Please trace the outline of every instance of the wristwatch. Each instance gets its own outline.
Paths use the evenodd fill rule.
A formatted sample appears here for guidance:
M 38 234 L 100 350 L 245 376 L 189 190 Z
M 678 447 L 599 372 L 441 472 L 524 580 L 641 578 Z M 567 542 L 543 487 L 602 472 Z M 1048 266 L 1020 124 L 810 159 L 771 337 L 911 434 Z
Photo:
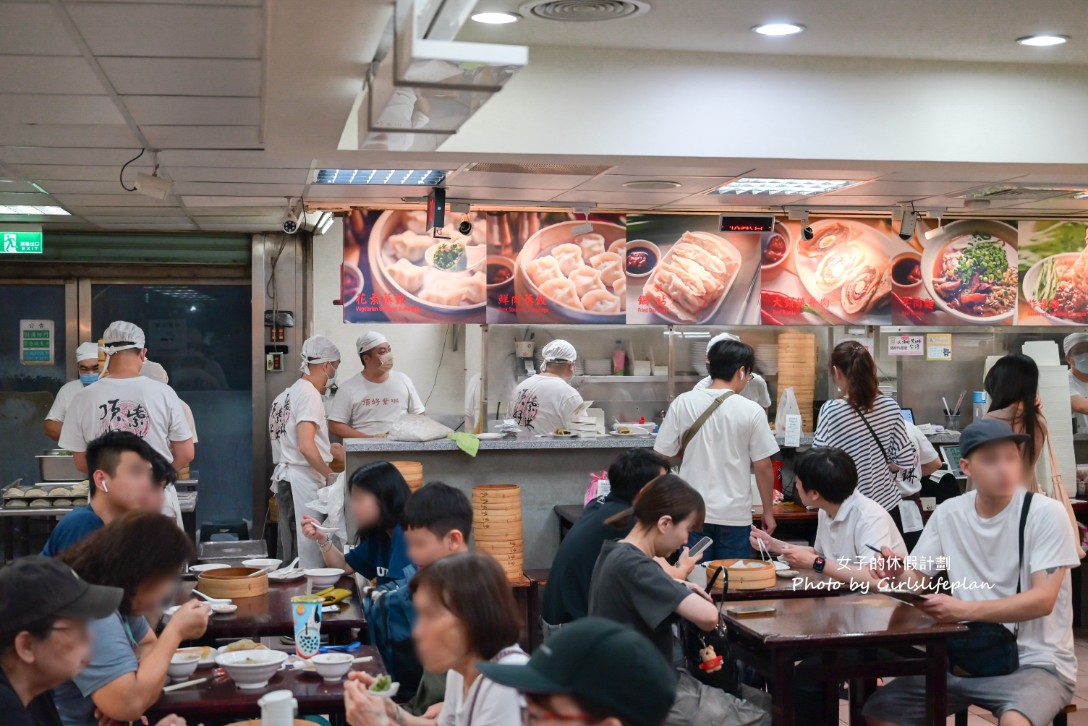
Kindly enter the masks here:
M 821 556 L 817 556 L 814 561 L 813 566 L 814 571 L 818 573 L 822 573 L 825 567 L 826 562 L 825 558 Z

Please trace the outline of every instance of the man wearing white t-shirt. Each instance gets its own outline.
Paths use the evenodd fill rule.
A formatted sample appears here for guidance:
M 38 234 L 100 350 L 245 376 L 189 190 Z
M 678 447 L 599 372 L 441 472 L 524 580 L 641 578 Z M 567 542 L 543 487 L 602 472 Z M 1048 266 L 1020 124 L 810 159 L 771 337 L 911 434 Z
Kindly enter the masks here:
M 143 439 L 178 471 L 189 465 L 195 454 L 192 432 L 186 420 L 180 399 L 170 386 L 140 375 L 147 354 L 144 332 L 135 324 L 124 321 L 115 321 L 103 332 L 103 348 L 107 356 L 106 365 L 107 376 L 77 394 L 70 405 L 62 428 L 59 445 L 73 452 L 75 464 L 80 471 L 87 472 L 86 450 L 88 443 L 108 431 L 127 431 Z M 172 517 L 181 526 L 180 508 L 173 484 L 166 487 L 163 514 Z
M 763 408 L 741 395 L 749 378 L 754 361 L 754 349 L 740 341 L 722 340 L 708 350 L 708 367 L 713 381 L 709 387 L 681 394 L 672 403 L 661 426 L 654 449 L 669 458 L 680 455 L 684 436 L 717 399 L 722 398 L 722 402 L 692 437 L 680 464 L 680 476 L 700 492 L 706 504 L 705 526 L 701 535 L 710 536 L 714 541 L 703 560 L 744 557 L 750 554 L 750 527 L 752 523 L 751 473 L 753 469 L 763 509 L 762 522 L 764 531 L 774 532 L 773 501 L 774 472 L 771 457 L 779 451 Z
M 897 553 L 885 547 L 877 574 L 912 588 L 924 586 L 937 572 L 937 562 L 946 566 L 952 594 L 929 594 L 918 607 L 940 622 L 979 622 L 1003 624 L 1015 633 L 1019 664 L 1010 674 L 982 677 L 948 676 L 948 714 L 976 705 L 992 710 L 1003 726 L 1047 724 L 1071 700 L 1077 676 L 1072 623 L 1070 568 L 1080 565 L 1069 520 L 1061 504 L 1041 494 L 1027 500 L 1018 445 L 1028 438 L 1013 432 L 1006 422 L 986 418 L 968 426 L 960 436 L 961 468 L 974 481 L 975 490 L 941 503 L 929 520 L 905 570 Z M 916 724 L 926 723 L 925 677 L 900 677 L 877 691 L 864 707 L 870 724 Z M 1019 553 L 1019 528 L 1027 506 L 1022 559 Z
M 79 378 L 65 384 L 60 388 L 50 409 L 47 414 L 44 424 L 45 434 L 54 441 L 58 441 L 68 408 L 75 395 L 99 379 L 99 345 L 93 341 L 80 344 L 77 348 L 76 355 Z
M 757 373 L 752 372 L 741 394 L 746 398 L 759 404 L 762 408 L 767 409 L 771 406 L 772 402 L 765 379 Z M 721 333 L 710 339 L 707 348 L 708 352 L 716 343 L 728 340 L 740 342 L 740 337 L 730 333 Z M 708 388 L 714 380 L 708 375 L 695 384 L 693 390 L 698 390 Z
M 1063 347 L 1067 363 L 1069 367 L 1069 384 L 1072 410 L 1075 415 L 1077 433 L 1088 433 L 1088 333 L 1076 333 L 1066 337 L 1063 342 Z
M 343 439 L 386 436 L 395 421 L 405 414 L 424 414 L 425 409 L 411 379 L 403 373 L 392 370 L 394 362 L 391 346 L 382 334 L 368 331 L 355 342 L 364 369 L 360 373 L 344 382 L 335 392 L 329 410 L 329 432 Z
M 515 390 L 510 415 L 519 425 L 539 434 L 548 434 L 568 426 L 574 413 L 583 403 L 581 395 L 569 384 L 574 375 L 577 352 L 573 345 L 566 341 L 557 339 L 548 343 L 542 350 L 543 364 L 541 372 L 526 379 Z
M 316 543 L 301 534 L 302 518 L 308 515 L 322 520 L 324 516 L 306 505 L 317 498 L 318 491 L 337 477 L 330 465 L 334 460 L 344 462 L 344 448 L 339 444 L 331 445 L 323 396 L 333 386 L 340 361 L 340 352 L 330 340 L 322 336 L 315 336 L 304 341 L 301 354 L 300 377 L 289 389 L 283 404 L 285 415 L 283 430 L 279 437 L 281 473 L 287 486 L 277 488 L 277 502 L 281 519 L 293 515 L 296 547 L 301 569 L 323 567 L 323 559 Z

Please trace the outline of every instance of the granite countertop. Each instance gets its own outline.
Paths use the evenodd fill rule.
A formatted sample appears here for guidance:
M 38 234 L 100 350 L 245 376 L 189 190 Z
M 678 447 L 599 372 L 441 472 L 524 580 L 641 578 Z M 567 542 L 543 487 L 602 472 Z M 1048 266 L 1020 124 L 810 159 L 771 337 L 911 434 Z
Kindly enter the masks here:
M 943 431 L 927 435 L 927 439 L 933 444 L 937 445 L 946 444 L 953 444 L 959 442 L 960 433 L 957 431 Z M 803 433 L 800 438 L 800 447 L 808 447 L 812 445 L 814 435 L 810 433 Z M 780 447 L 784 447 L 784 434 L 776 433 L 775 436 L 777 442 Z
M 529 436 L 480 441 L 480 451 L 503 450 L 601 449 L 650 448 L 654 443 L 654 436 L 602 436 L 594 438 L 576 438 L 572 439 Z M 347 453 L 437 451 L 455 451 L 458 447 L 452 440 L 444 439 L 426 442 L 403 442 L 384 439 L 346 439 L 343 444 Z

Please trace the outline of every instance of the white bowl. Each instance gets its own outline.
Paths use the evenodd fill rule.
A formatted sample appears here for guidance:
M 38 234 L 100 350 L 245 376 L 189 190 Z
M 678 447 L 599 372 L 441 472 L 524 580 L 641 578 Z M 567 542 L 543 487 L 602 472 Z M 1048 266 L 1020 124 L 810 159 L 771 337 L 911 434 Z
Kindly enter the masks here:
M 235 683 L 239 689 L 250 690 L 259 689 L 265 687 L 271 678 L 279 669 L 288 656 L 286 652 L 271 650 L 251 650 L 218 654 L 216 658 L 216 664 L 225 669 L 228 675 Z
M 183 680 L 191 675 L 195 671 L 199 664 L 201 658 L 199 654 L 191 653 L 175 653 L 172 657 L 168 669 L 168 674 L 171 679 L 177 681 Z
M 354 659 L 352 655 L 345 653 L 330 652 L 316 655 L 310 659 L 319 675 L 327 682 L 339 682 L 350 670 Z
M 238 610 L 238 605 L 233 603 L 220 603 L 209 603 L 209 606 L 212 612 L 216 614 L 230 614 Z
M 309 578 L 313 585 L 324 588 L 336 584 L 344 574 L 344 570 L 337 568 L 316 568 L 314 569 L 307 569 L 304 573 L 307 578 Z
M 282 559 L 269 558 L 265 559 L 249 559 L 242 562 L 242 566 L 262 569 L 267 568 L 271 570 L 278 569 L 282 563 Z

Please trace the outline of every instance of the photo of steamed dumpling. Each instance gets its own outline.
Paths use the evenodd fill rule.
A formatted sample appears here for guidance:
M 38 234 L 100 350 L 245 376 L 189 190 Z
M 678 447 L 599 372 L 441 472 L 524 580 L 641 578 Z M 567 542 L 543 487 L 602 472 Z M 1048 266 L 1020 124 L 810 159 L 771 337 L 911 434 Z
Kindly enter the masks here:
M 531 280 L 539 287 L 549 280 L 560 278 L 564 276 L 558 261 L 554 257 L 548 256 L 529 261 L 526 265 L 526 272 Z
M 407 259 L 401 258 L 393 265 L 386 268 L 390 277 L 409 293 L 417 293 L 423 285 L 425 270 L 423 267 L 414 264 Z
M 582 250 L 577 244 L 570 243 L 566 243 L 556 246 L 552 251 L 552 257 L 557 261 L 562 272 L 565 276 L 569 276 L 571 272 L 584 264 L 584 260 Z
M 549 280 L 540 286 L 540 291 L 553 300 L 567 306 L 580 310 L 585 309 L 577 293 L 577 289 L 574 282 L 565 278 L 559 279 Z
M 604 283 L 609 286 L 613 286 L 616 281 L 624 277 L 623 259 L 621 255 L 611 252 L 606 252 L 597 255 L 590 259 L 590 263 L 593 267 L 601 272 L 601 278 Z
M 580 246 L 584 258 L 588 259 L 596 255 L 606 251 L 606 244 L 603 235 L 594 232 L 575 236 L 575 243 Z
M 593 290 L 605 290 L 605 285 L 601 279 L 601 273 L 597 270 L 584 265 L 572 271 L 568 277 L 571 281 L 575 283 L 577 294 L 581 297 Z
M 410 232 L 392 235 L 388 241 L 392 248 L 394 254 L 397 258 L 407 260 L 411 262 L 418 262 L 422 261 L 427 250 L 431 245 L 435 244 L 435 240 L 429 236 Z
M 485 278 L 483 274 L 476 273 L 461 282 L 464 304 L 473 305 L 483 303 L 486 298 L 486 293 Z
M 604 289 L 597 289 L 589 292 L 581 298 L 581 303 L 587 311 L 603 313 L 616 313 L 620 312 L 621 308 L 620 298 Z

